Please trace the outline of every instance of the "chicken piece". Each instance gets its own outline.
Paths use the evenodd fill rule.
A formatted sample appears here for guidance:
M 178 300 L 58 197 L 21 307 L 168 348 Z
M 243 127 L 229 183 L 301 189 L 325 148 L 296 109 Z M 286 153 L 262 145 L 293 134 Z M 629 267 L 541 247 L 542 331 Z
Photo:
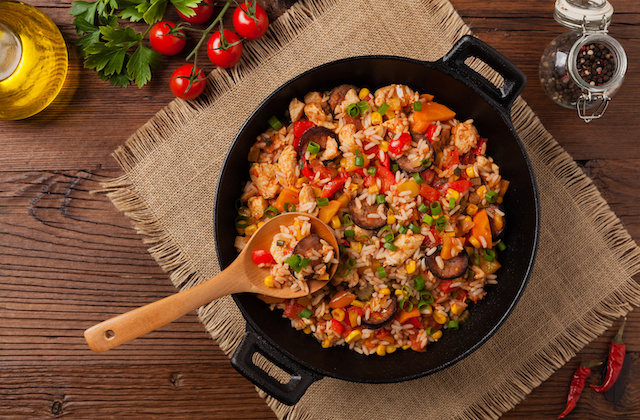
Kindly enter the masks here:
M 234 245 L 238 252 L 241 252 L 247 244 L 250 237 L 242 236 L 237 236 L 234 241 Z
M 381 88 L 375 91 L 374 98 L 374 102 L 377 107 L 379 107 L 388 100 L 392 98 L 399 98 L 402 107 L 406 107 L 413 104 L 414 100 L 414 92 L 407 85 L 401 85 L 393 84 L 388 86 Z
M 290 248 L 286 246 L 277 246 L 278 241 L 282 241 L 282 243 L 287 244 L 289 239 L 285 237 L 282 233 L 276 233 L 273 237 L 270 248 L 270 252 L 274 259 L 278 263 L 282 263 L 284 260 L 286 255 L 290 252 Z
M 473 120 L 470 119 L 466 121 L 455 126 L 452 130 L 453 139 L 453 143 L 458 150 L 459 150 L 460 154 L 464 154 L 468 152 L 473 148 L 477 147 L 477 142 L 479 138 L 479 135 L 477 130 L 473 124 Z
M 277 181 L 276 174 L 277 166 L 269 163 L 254 163 L 250 169 L 250 176 L 253 183 L 259 194 L 266 199 L 275 198 L 280 189 L 280 185 Z
M 260 196 L 255 196 L 248 199 L 248 207 L 251 212 L 252 216 L 256 219 L 261 219 L 264 215 L 265 210 L 268 208 L 269 204 L 267 200 Z
M 313 122 L 317 125 L 321 125 L 327 120 L 327 116 L 322 108 L 321 104 L 316 102 L 312 103 L 304 105 L 304 112 L 308 119 Z
M 292 122 L 299 120 L 302 116 L 304 112 L 304 103 L 300 101 L 296 98 L 295 98 L 290 102 L 289 107 L 289 112 L 291 119 Z
M 356 132 L 355 124 L 345 124 L 340 130 L 338 134 L 339 142 L 340 140 L 341 149 L 343 152 L 347 152 L 352 151 L 356 148 L 358 148 L 358 145 L 354 136 Z
M 290 188 L 294 186 L 297 180 L 296 168 L 298 164 L 297 153 L 292 145 L 287 145 L 278 158 L 278 168 L 280 173 L 284 174 L 284 176 L 277 174 L 279 183 L 285 188 Z
M 334 112 L 338 113 L 341 112 L 346 112 L 348 106 L 352 104 L 359 103 L 360 99 L 356 90 L 352 88 L 347 91 L 345 95 L 344 100 L 336 107 Z
M 384 122 L 382 125 L 387 129 L 390 134 L 394 135 L 398 133 L 407 132 L 409 124 L 407 118 L 399 118 L 395 117 L 397 118 L 392 118 Z
M 244 201 L 248 201 L 248 199 L 256 195 L 257 194 L 257 190 L 254 184 L 255 183 L 248 181 L 245 185 L 243 189 L 243 192 L 241 196 L 241 200 Z
M 323 97 L 321 93 L 319 92 L 310 92 L 305 95 L 304 100 L 305 104 L 317 103 L 321 103 Z
M 422 243 L 424 239 L 424 235 L 418 234 L 407 234 L 399 234 L 393 243 L 398 248 L 394 251 L 390 252 L 384 264 L 386 266 L 392 265 L 394 266 L 398 266 L 404 263 L 408 258 L 412 256 Z
M 312 212 L 316 205 L 316 198 L 314 194 L 313 190 L 311 186 L 307 184 L 304 184 L 299 193 L 299 205 L 300 211 L 308 212 Z
M 320 161 L 326 161 L 331 160 L 337 157 L 340 153 L 338 149 L 338 144 L 335 139 L 328 137 L 326 143 L 326 147 L 319 157 Z

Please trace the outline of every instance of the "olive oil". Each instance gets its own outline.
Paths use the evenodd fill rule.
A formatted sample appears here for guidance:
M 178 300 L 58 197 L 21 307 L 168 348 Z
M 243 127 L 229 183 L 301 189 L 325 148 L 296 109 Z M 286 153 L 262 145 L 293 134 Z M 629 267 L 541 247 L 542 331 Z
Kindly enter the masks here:
M 35 8 L 24 3 L 4 0 L 0 0 L 0 120 L 16 120 L 29 117 L 41 111 L 53 101 L 60 91 L 66 77 L 68 65 L 68 56 L 65 42 L 58 28 L 46 15 Z

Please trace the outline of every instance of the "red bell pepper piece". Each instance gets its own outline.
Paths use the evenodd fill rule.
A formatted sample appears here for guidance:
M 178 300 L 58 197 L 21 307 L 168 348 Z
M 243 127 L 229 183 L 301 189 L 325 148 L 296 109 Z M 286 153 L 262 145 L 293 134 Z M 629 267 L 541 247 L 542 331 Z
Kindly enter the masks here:
M 477 147 L 472 149 L 472 152 L 476 155 L 484 155 L 486 152 L 486 145 L 487 139 L 485 138 L 480 138 L 477 143 Z
M 437 125 L 433 124 L 429 125 L 426 131 L 425 135 L 430 142 L 432 143 L 435 132 L 437 128 Z
M 301 137 L 304 133 L 307 130 L 316 125 L 312 122 L 307 120 L 299 120 L 295 122 L 294 121 L 293 132 L 295 137 Z
M 329 198 L 337 191 L 342 187 L 349 177 L 349 176 L 345 171 L 341 171 L 337 176 L 323 186 L 321 193 L 321 197 L 325 198 Z
M 384 328 L 381 328 L 377 330 L 376 335 L 375 333 L 376 338 L 381 339 L 385 337 L 389 334 L 389 331 Z
M 418 341 L 417 336 L 418 338 L 418 334 L 412 334 L 410 335 L 411 349 L 418 352 L 424 352 L 425 350 L 425 346 L 423 346 L 422 340 Z
M 276 261 L 270 252 L 264 249 L 259 249 L 252 252 L 252 258 L 253 262 L 257 265 L 262 264 L 275 264 Z
M 305 306 L 298 304 L 296 299 L 289 299 L 284 302 L 285 307 L 284 310 L 284 315 L 289 318 L 292 319 L 298 319 L 298 313 L 305 309 Z
M 351 327 L 355 327 L 357 325 L 351 325 L 350 319 L 349 317 L 349 313 L 355 313 L 359 316 L 361 316 L 361 317 L 365 315 L 365 313 L 363 309 L 356 306 L 350 306 L 347 310 L 347 315 L 345 316 L 345 320 L 344 320 L 347 325 Z
M 396 139 L 392 139 L 389 143 L 389 151 L 397 156 L 401 154 L 410 148 L 412 138 L 409 133 L 403 133 Z
M 422 326 L 420 322 L 420 317 L 412 317 L 405 321 L 403 324 L 410 324 L 414 326 L 417 329 L 421 328 Z
M 426 200 L 430 202 L 434 202 L 439 200 L 440 196 L 440 192 L 434 188 L 430 186 L 425 183 L 421 184 L 420 183 L 420 188 L 419 192 L 422 197 Z
M 443 241 L 439 234 L 439 233 L 436 229 L 432 228 L 430 230 L 435 240 L 435 242 L 431 240 L 430 235 L 425 235 L 425 239 L 423 241 L 423 245 L 428 248 L 431 248 L 435 246 L 441 245 Z
M 443 152 L 443 156 L 441 165 L 443 170 L 448 168 L 456 164 L 459 164 L 459 153 L 457 149 L 451 153 L 450 149 L 445 149 Z
M 294 137 L 293 146 L 295 151 L 298 152 L 299 148 L 299 146 L 301 139 L 300 137 Z
M 343 325 L 338 321 L 334 318 L 331 319 L 331 323 L 330 325 L 332 330 L 337 334 L 341 336 L 344 330 L 344 325 Z
M 453 280 L 441 280 L 439 287 L 442 292 L 446 294 L 450 293 L 451 291 L 452 290 L 451 285 L 453 282 Z
M 436 171 L 430 168 L 428 169 L 427 169 L 421 173 L 421 176 L 425 182 L 425 183 L 430 185 L 433 181 L 436 175 Z
M 377 171 L 375 177 L 381 180 L 381 187 L 382 191 L 388 191 L 391 185 L 395 185 L 396 183 L 395 176 L 390 170 L 383 166 L 377 168 Z
M 450 188 L 455 190 L 461 193 L 463 193 L 469 189 L 473 184 L 471 181 L 465 179 L 461 179 L 459 180 L 453 181 L 446 184 L 444 188 L 446 189 Z

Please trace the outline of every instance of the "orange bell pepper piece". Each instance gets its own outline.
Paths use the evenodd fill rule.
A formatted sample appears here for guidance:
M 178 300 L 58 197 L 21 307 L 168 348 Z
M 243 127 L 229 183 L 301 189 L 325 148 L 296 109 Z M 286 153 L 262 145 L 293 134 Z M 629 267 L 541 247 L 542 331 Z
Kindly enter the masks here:
M 299 204 L 298 193 L 290 189 L 283 189 L 280 193 L 274 205 L 278 210 L 281 214 L 284 210 L 284 206 L 287 202 L 295 205 Z
M 472 235 L 480 241 L 480 238 L 484 238 L 486 242 L 488 248 L 491 248 L 492 238 L 491 229 L 488 216 L 485 209 L 482 209 L 475 214 L 473 220 L 474 225 L 472 229 Z
M 423 104 L 421 111 L 415 111 L 413 115 L 414 120 L 414 124 L 420 121 L 427 121 L 431 122 L 436 121 L 445 121 L 451 119 L 455 117 L 456 113 L 447 107 L 441 104 L 434 102 L 427 102 Z
M 339 210 L 341 206 L 341 202 L 338 200 L 331 200 L 327 206 L 321 207 L 319 213 L 318 218 L 325 223 L 329 224 L 332 218 L 336 215 Z
M 453 258 L 452 249 L 453 251 L 453 242 L 451 237 L 447 235 L 443 235 L 443 244 L 441 250 L 440 255 L 443 260 L 447 260 Z
M 420 312 L 417 307 L 414 307 L 411 311 L 407 312 L 403 310 L 399 310 L 397 315 L 396 318 L 401 324 L 408 320 L 408 319 L 418 317 L 421 315 Z

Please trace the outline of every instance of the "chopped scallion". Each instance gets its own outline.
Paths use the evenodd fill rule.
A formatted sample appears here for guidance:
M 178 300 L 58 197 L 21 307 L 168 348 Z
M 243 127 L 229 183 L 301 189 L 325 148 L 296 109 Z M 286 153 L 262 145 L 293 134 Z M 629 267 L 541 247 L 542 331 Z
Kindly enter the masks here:
M 296 205 L 292 203 L 286 202 L 284 204 L 284 211 L 287 212 L 295 212 L 296 210 Z
M 367 172 L 370 176 L 374 176 L 376 174 L 377 170 L 377 168 L 373 166 L 372 166 L 368 168 Z
M 448 329 L 451 330 L 457 330 L 459 329 L 459 325 L 458 321 L 452 320 L 448 322 Z
M 356 104 L 360 114 L 364 114 L 365 113 L 369 110 L 369 106 L 368 102 L 363 100 L 364 101 L 360 101 Z
M 425 214 L 422 220 L 428 225 L 431 226 L 433 226 L 434 221 L 433 217 L 427 214 Z
M 350 214 L 346 213 L 343 217 L 343 225 L 348 226 L 352 225 L 353 223 L 353 221 Z
M 497 246 L 500 251 L 502 251 L 506 250 L 507 247 L 505 243 L 501 241 L 502 242 L 499 242 Z
M 358 241 L 366 245 L 367 245 L 371 244 L 371 240 L 369 236 L 365 235 L 363 235 L 358 238 Z
M 408 226 L 410 230 L 412 230 L 415 234 L 420 233 L 420 227 L 415 225 L 412 223 Z
M 277 117 L 273 116 L 268 119 L 268 120 L 269 125 L 275 130 L 279 130 L 281 127 L 282 129 L 282 124 L 278 119 Z
M 426 213 L 429 209 L 429 207 L 423 203 L 421 203 L 418 207 L 419 212 L 424 213 Z
M 399 303 L 400 309 L 406 312 L 409 312 L 413 310 L 413 304 L 409 299 L 403 298 L 405 299 L 401 299 Z
M 387 111 L 389 109 L 389 105 L 385 103 L 384 103 L 379 107 L 377 112 L 381 114 L 382 115 L 384 115 Z
M 398 229 L 398 233 L 403 234 L 407 233 L 408 232 L 408 228 L 404 226 L 400 226 Z
M 432 303 L 434 300 L 432 293 L 428 290 L 423 290 L 421 291 L 420 292 L 420 300 L 425 302 L 428 303 Z
M 352 229 L 348 229 L 344 231 L 344 236 L 347 237 L 354 237 L 355 235 L 355 231 Z
M 378 277 L 382 279 L 387 277 L 387 274 L 384 268 L 382 267 L 378 267 L 377 270 Z
M 495 259 L 495 251 L 491 249 L 485 249 L 483 255 L 484 260 L 485 260 L 488 262 L 493 262 Z
M 419 276 L 415 278 L 414 279 L 414 286 L 415 290 L 419 291 L 423 289 L 425 286 L 425 281 L 423 277 L 424 276 Z
M 238 228 L 244 228 L 248 226 L 249 224 L 249 218 L 245 216 L 241 215 L 240 215 L 236 217 L 235 222 L 235 227 Z
M 444 231 L 446 227 L 447 223 L 446 219 L 443 217 L 441 217 L 436 220 L 435 225 L 436 230 L 440 231 Z
M 278 240 L 277 239 L 276 244 L 279 247 L 283 247 L 284 245 L 284 241 L 282 240 Z
M 386 241 L 384 242 L 392 242 L 394 239 L 394 234 L 392 233 L 385 235 L 383 239 Z
M 347 114 L 351 117 L 353 118 L 358 116 L 360 113 L 360 111 L 357 105 L 358 104 L 352 103 L 354 104 L 350 104 L 347 108 Z
M 418 304 L 417 306 L 419 311 L 421 311 L 430 307 L 430 304 L 428 302 L 421 300 Z
M 497 201 L 498 195 L 495 191 L 493 191 L 489 190 L 485 195 L 485 199 L 490 203 L 494 203 Z
M 399 165 L 397 163 L 393 163 L 389 166 L 391 166 L 391 171 L 393 172 L 397 172 L 399 169 Z
M 417 184 L 421 184 L 425 182 L 420 173 L 414 173 L 412 176 L 414 180 L 415 180 Z
M 435 201 L 430 204 L 431 212 L 431 214 L 434 216 L 439 215 L 442 211 L 441 205 L 439 201 Z
M 386 201 L 386 196 L 384 194 L 380 194 L 376 196 L 376 203 L 379 204 L 384 204 Z
M 414 111 L 421 111 L 422 109 L 422 102 L 418 101 L 416 101 L 413 103 L 413 107 Z
M 278 209 L 277 208 L 273 206 L 268 206 L 264 213 L 264 215 L 265 215 L 270 218 L 272 218 L 278 215 L 279 213 Z
M 395 251 L 397 250 L 397 246 L 389 242 L 385 243 L 384 243 L 383 247 L 391 251 Z
M 356 156 L 354 160 L 354 162 L 355 166 L 359 167 L 363 167 L 365 163 L 364 158 L 359 150 L 356 151 Z
M 350 270 L 356 267 L 356 263 L 355 259 L 350 257 L 350 259 L 349 257 L 345 263 L 345 264 Z
M 454 175 L 458 177 L 461 176 L 461 169 L 458 167 L 457 166 L 454 170 Z
M 318 206 L 320 207 L 324 207 L 328 205 L 329 203 L 329 199 L 325 197 L 318 197 L 316 201 Z
M 449 200 L 449 209 L 453 209 L 455 206 L 456 201 L 454 197 L 450 197 Z
M 307 151 L 311 154 L 316 154 L 320 152 L 320 145 L 312 141 L 310 141 L 307 146 Z
M 237 199 L 235 202 L 235 207 L 236 211 L 239 211 L 243 206 L 243 201 L 241 199 Z
M 296 315 L 300 318 L 310 318 L 313 314 L 312 310 L 308 309 L 310 308 L 305 308 L 305 309 L 301 311 Z
M 425 333 L 428 335 L 432 335 L 435 331 L 434 332 L 434 327 L 428 327 L 425 329 Z

